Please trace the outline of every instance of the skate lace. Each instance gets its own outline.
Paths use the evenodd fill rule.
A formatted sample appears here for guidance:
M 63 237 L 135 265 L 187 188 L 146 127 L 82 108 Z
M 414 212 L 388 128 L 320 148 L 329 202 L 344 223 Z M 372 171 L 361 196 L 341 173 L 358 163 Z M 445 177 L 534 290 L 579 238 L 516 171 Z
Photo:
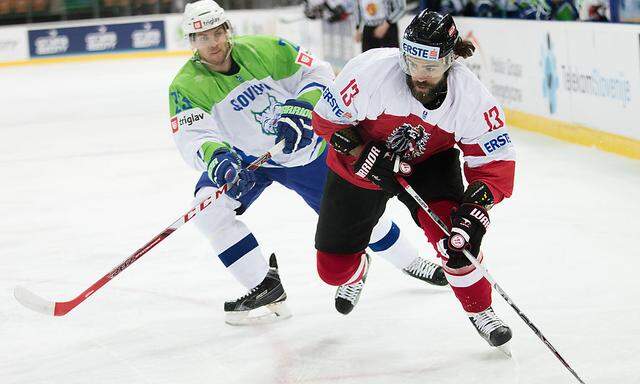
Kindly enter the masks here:
M 476 314 L 472 317 L 474 323 L 476 327 L 481 333 L 486 334 L 490 334 L 494 330 L 504 325 L 501 319 L 497 317 L 491 308 L 490 308 L 482 312 Z
M 412 274 L 417 275 L 421 277 L 431 279 L 438 267 L 437 265 L 426 260 L 421 258 L 417 258 L 404 270 Z
M 235 300 L 237 301 L 235 302 L 241 301 L 249 297 L 259 290 L 263 289 L 264 285 L 264 281 L 252 288 L 244 295 Z M 272 273 L 278 273 L 274 271 L 276 270 L 270 269 L 267 275 L 268 276 Z
M 358 283 L 347 285 L 340 286 L 337 291 L 336 296 L 337 297 L 345 299 L 351 302 L 351 303 L 355 303 L 358 296 L 363 287 L 364 282 L 360 281 Z
M 253 288 L 252 288 L 244 295 L 235 300 L 236 302 L 241 301 L 249 297 L 254 293 L 260 289 L 262 284 L 259 284 L 259 285 Z

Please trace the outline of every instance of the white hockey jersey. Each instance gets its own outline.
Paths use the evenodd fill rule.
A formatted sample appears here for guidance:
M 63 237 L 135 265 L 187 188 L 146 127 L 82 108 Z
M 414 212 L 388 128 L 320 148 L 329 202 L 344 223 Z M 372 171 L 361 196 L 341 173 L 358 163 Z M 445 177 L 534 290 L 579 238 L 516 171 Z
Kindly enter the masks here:
M 399 154 L 407 163 L 419 163 L 434 154 L 455 146 L 463 151 L 465 176 L 468 182 L 482 181 L 491 189 L 496 203 L 512 194 L 515 165 L 515 153 L 507 129 L 504 111 L 497 101 L 471 71 L 456 61 L 449 71 L 447 82 L 448 90 L 446 98 L 439 108 L 430 111 L 412 96 L 399 62 L 399 50 L 395 48 L 382 48 L 368 51 L 351 60 L 337 77 L 334 83 L 323 92 L 323 96 L 314 109 L 313 122 L 315 132 L 329 141 L 334 132 L 355 125 L 365 142 L 374 141 L 385 142 L 387 147 Z M 343 178 L 363 188 L 378 189 L 374 184 L 354 174 L 352 164 L 356 158 L 340 154 L 331 149 L 328 155 L 328 163 L 331 169 Z
M 275 144 L 277 122 L 282 104 L 288 99 L 299 99 L 315 104 L 325 87 L 333 78 L 333 73 L 330 65 L 304 51 L 286 40 L 274 36 L 234 36 L 231 56 L 240 68 L 238 73 L 230 75 L 209 71 L 195 56 L 186 63 L 175 77 L 169 89 L 170 113 L 170 124 L 174 140 L 182 156 L 189 165 L 200 171 L 205 171 L 214 151 L 221 146 L 231 146 L 245 164 L 249 164 L 268 150 Z M 263 167 L 295 167 L 308 164 L 321 155 L 325 145 L 323 140 L 314 135 L 312 144 L 290 154 L 279 153 L 273 156 Z

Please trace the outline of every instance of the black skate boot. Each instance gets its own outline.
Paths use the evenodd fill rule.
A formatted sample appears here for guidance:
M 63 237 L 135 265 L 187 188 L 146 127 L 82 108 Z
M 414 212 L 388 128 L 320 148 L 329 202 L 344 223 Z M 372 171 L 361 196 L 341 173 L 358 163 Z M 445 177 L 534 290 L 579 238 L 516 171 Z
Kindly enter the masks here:
M 445 276 L 443 268 L 427 260 L 420 257 L 417 257 L 410 265 L 402 269 L 405 274 L 433 285 L 440 286 L 446 286 L 448 282 Z
M 359 299 L 363 289 L 369 267 L 370 258 L 368 254 L 365 254 L 366 258 L 365 270 L 361 280 L 353 284 L 347 284 L 339 286 L 336 292 L 335 299 L 335 307 L 338 312 L 345 315 L 349 314 L 353 310 Z
M 263 281 L 243 296 L 234 301 L 229 301 L 224 303 L 224 309 L 226 316 L 225 322 L 231 325 L 245 325 L 271 322 L 288 318 L 292 315 L 285 303 L 287 297 L 278 274 L 277 263 L 275 254 L 271 254 L 269 262 L 269 270 Z M 255 313 L 264 308 L 266 308 L 266 313 L 260 314 Z
M 512 337 L 512 330 L 496 315 L 491 307 L 490 307 L 483 311 L 478 313 L 470 313 L 470 320 L 478 332 L 491 346 L 499 348 L 504 353 L 511 358 L 511 352 L 509 342 Z

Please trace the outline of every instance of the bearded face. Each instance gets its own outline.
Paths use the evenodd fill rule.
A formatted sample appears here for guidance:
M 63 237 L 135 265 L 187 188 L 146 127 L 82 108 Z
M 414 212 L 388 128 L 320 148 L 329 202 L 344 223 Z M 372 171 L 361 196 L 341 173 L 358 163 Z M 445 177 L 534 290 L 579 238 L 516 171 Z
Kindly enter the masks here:
M 431 78 L 418 79 L 414 78 L 409 75 L 406 75 L 406 82 L 413 97 L 417 99 L 422 104 L 430 109 L 436 109 L 439 105 L 434 105 L 438 101 L 442 101 L 446 95 L 447 88 L 446 83 L 447 79 L 446 75 L 435 79 Z

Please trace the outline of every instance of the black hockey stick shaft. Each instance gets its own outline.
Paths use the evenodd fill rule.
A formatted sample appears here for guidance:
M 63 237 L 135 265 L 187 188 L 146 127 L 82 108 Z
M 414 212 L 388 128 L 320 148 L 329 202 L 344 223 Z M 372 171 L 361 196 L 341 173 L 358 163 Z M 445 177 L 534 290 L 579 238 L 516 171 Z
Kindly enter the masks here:
M 489 273 L 485 267 L 479 263 L 473 255 L 468 251 L 464 249 L 463 253 L 476 269 L 480 270 L 483 275 L 508 304 L 510 305 L 519 316 L 531 329 L 534 333 L 549 349 L 556 357 L 571 373 L 581 384 L 586 384 L 570 365 L 560 354 L 551 343 L 533 323 L 519 308 Z M 451 233 L 444 222 L 431 210 L 427 204 L 408 183 L 404 178 L 397 176 L 398 181 L 409 195 L 412 197 L 429 216 L 442 230 L 447 236 Z

